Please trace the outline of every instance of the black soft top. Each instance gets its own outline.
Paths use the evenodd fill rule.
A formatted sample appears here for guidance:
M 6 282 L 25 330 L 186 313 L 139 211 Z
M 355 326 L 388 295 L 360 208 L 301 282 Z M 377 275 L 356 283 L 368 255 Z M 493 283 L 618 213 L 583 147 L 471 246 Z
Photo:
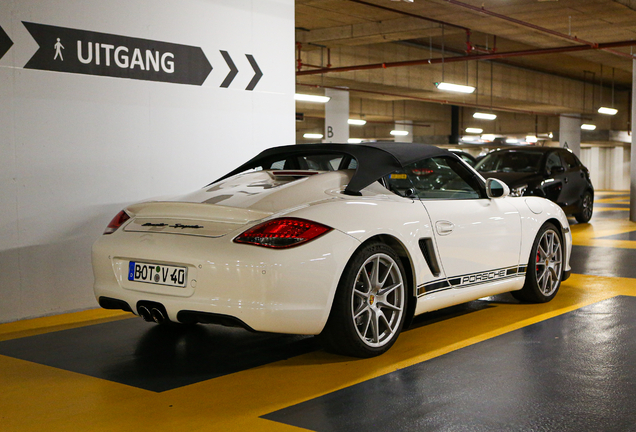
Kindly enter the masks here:
M 433 157 L 444 156 L 459 160 L 458 156 L 448 150 L 425 144 L 411 143 L 378 142 L 376 143 L 352 144 L 305 144 L 274 147 L 263 151 L 255 157 L 214 182 L 215 183 L 245 171 L 259 167 L 268 166 L 275 162 L 288 157 L 295 157 L 307 155 L 334 154 L 341 154 L 355 159 L 357 163 L 356 170 L 345 190 L 347 194 L 358 195 L 362 189 L 383 177 L 414 162 Z

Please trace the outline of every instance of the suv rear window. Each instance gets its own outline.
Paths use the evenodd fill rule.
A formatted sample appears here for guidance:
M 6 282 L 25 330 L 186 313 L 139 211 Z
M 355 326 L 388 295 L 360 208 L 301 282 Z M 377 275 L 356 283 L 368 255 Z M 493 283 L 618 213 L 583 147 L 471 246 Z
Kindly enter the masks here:
M 581 162 L 579 162 L 574 154 L 566 150 L 560 152 L 562 158 L 566 167 L 566 169 L 571 169 L 579 166 Z

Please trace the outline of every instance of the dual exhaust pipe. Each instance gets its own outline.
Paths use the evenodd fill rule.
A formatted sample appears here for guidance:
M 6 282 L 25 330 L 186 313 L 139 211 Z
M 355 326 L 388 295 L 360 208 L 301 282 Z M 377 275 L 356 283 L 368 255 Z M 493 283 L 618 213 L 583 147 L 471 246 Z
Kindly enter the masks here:
M 138 308 L 139 315 L 146 321 L 149 322 L 154 322 L 158 324 L 162 324 L 168 320 L 164 312 L 159 309 L 155 307 L 150 308 L 143 305 Z

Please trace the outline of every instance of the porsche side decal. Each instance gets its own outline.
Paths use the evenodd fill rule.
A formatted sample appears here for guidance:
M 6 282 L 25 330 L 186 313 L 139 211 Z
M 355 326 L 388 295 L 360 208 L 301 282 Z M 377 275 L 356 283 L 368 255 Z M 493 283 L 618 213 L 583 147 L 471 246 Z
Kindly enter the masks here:
M 418 296 L 425 295 L 454 288 L 462 288 L 487 283 L 492 281 L 524 276 L 527 269 L 527 265 L 520 265 L 516 266 L 503 268 L 476 273 L 455 276 L 445 279 L 437 280 L 418 286 Z

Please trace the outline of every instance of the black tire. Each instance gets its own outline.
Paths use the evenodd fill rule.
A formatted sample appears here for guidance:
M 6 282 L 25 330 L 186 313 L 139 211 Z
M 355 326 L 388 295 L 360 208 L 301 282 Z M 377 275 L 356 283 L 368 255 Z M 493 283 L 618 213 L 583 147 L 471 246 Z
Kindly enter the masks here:
M 521 301 L 531 303 L 544 303 L 553 299 L 556 295 L 560 286 L 563 273 L 564 255 L 565 257 L 562 238 L 559 230 L 551 223 L 547 223 L 542 226 L 537 235 L 532 247 L 527 269 L 525 282 L 523 288 L 517 291 L 513 291 L 512 294 L 515 298 Z
M 581 200 L 581 204 L 580 211 L 574 215 L 575 219 L 580 223 L 587 223 L 591 219 L 593 211 L 593 199 L 592 194 L 588 191 L 586 191 L 583 196 Z
M 395 343 L 404 324 L 407 304 L 406 276 L 399 258 L 393 249 L 380 242 L 368 244 L 354 254 L 345 268 L 338 285 L 329 317 L 325 327 L 319 337 L 326 350 L 334 353 L 362 358 L 374 357 L 385 352 Z

